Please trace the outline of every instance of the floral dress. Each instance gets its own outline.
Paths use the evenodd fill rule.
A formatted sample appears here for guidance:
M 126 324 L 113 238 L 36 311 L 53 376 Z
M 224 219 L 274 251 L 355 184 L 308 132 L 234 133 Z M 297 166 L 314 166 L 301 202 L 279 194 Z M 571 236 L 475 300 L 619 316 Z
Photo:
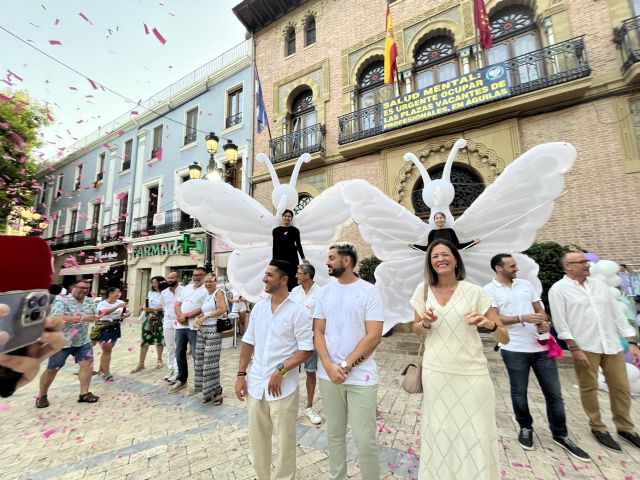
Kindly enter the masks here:
M 145 319 L 142 325 L 142 340 L 141 347 L 147 347 L 153 345 L 164 345 L 163 328 L 163 311 L 159 311 L 157 312 L 146 312 Z M 160 292 L 152 291 L 149 291 L 147 296 L 149 308 L 156 308 L 160 307 Z

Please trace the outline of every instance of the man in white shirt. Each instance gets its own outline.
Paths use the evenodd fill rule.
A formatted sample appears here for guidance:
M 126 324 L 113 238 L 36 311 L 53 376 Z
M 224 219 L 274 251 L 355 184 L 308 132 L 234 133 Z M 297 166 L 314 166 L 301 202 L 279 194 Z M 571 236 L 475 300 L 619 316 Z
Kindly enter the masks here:
M 349 244 L 338 244 L 330 247 L 327 264 L 330 275 L 338 280 L 325 286 L 321 297 L 317 300 L 314 312 L 314 343 L 321 363 L 318 370 L 319 382 L 327 423 L 329 462 L 329 478 L 333 480 L 343 480 L 347 478 L 346 447 L 347 420 L 351 423 L 353 438 L 357 447 L 362 479 L 379 480 L 380 470 L 377 441 L 376 409 L 378 374 L 373 352 L 381 340 L 384 319 L 381 299 L 375 286 L 357 277 L 352 270 L 357 264 L 357 253 L 354 246 Z
M 207 293 L 203 283 L 206 273 L 203 268 L 198 267 L 193 270 L 192 278 L 192 282 L 183 289 L 180 295 L 176 300 L 174 308 L 177 323 L 175 325 L 176 357 L 178 369 L 178 373 L 176 383 L 169 389 L 169 393 L 175 393 L 186 387 L 188 377 L 187 342 L 190 344 L 192 360 L 195 358 L 197 327 L 194 326 L 194 320 L 201 312 L 201 307 L 206 297 Z
M 520 427 L 518 439 L 521 446 L 526 450 L 533 450 L 533 420 L 529 408 L 527 394 L 530 370 L 534 372 L 545 398 L 547 416 L 553 440 L 576 458 L 586 462 L 590 461 L 589 455 L 572 442 L 568 437 L 566 418 L 556 360 L 548 357 L 549 322 L 540 298 L 532 284 L 526 280 L 517 278 L 518 266 L 511 254 L 497 254 L 491 260 L 491 266 L 497 277 L 483 288 L 491 295 L 493 307 L 497 309 L 501 321 L 507 328 L 509 335 L 509 343 L 501 345 L 501 354 L 509 375 L 512 405 L 516 419 Z
M 249 324 L 241 343 L 240 357 L 235 390 L 237 398 L 243 402 L 246 398 L 249 418 L 249 439 L 254 458 L 254 469 L 258 480 L 271 480 L 272 432 L 276 436 L 278 447 L 275 476 L 276 480 L 294 479 L 296 471 L 296 424 L 299 396 L 299 376 L 297 367 L 310 357 L 313 345 L 310 315 L 304 308 L 289 297 L 287 272 L 292 268 L 287 261 L 272 260 L 264 274 L 265 292 L 271 296 L 257 302 L 252 311 Z M 247 368 L 253 355 L 252 367 L 247 374 Z
M 167 353 L 167 359 L 168 375 L 163 378 L 173 385 L 177 380 L 178 369 L 177 365 L 176 354 L 175 330 L 178 325 L 175 309 L 176 300 L 181 296 L 184 287 L 179 284 L 179 277 L 178 273 L 174 271 L 169 273 L 166 278 L 168 287 L 160 293 L 160 305 L 162 306 L 164 314 L 163 319 L 163 332 Z
M 309 263 L 298 265 L 296 276 L 298 284 L 290 293 L 290 297 L 302 305 L 306 309 L 310 316 L 310 320 L 312 323 L 312 317 L 318 296 L 321 295 L 322 287 L 318 285 L 314 282 L 315 268 Z M 312 424 L 320 424 L 322 420 L 321 416 L 313 409 L 313 401 L 317 380 L 316 375 L 318 359 L 317 353 L 314 349 L 310 358 L 305 361 L 307 400 L 307 407 L 303 412 Z
M 601 445 L 615 451 L 622 451 L 621 447 L 609 434 L 601 418 L 598 400 L 598 368 L 601 367 L 608 387 L 613 420 L 619 435 L 640 449 L 640 436 L 635 432 L 630 413 L 631 397 L 624 356 L 619 337 L 627 337 L 629 341 L 629 351 L 637 365 L 640 361 L 640 353 L 635 336 L 635 329 L 630 326 L 605 282 L 588 278 L 590 263 L 581 252 L 568 252 L 561 258 L 565 276 L 550 288 L 549 297 L 552 317 L 559 339 L 565 340 L 574 359 L 574 367 L 580 388 L 581 401 L 594 436 Z

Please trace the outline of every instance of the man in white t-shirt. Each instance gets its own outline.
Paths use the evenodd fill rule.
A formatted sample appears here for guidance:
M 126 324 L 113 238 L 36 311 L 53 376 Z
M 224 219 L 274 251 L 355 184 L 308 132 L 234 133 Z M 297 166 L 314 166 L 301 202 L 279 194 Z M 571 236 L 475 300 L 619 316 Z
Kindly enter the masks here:
M 178 371 L 176 382 L 169 390 L 170 393 L 175 393 L 186 387 L 188 377 L 187 346 L 187 341 L 190 345 L 192 359 L 194 359 L 196 347 L 197 329 L 194 325 L 195 318 L 202 312 L 201 307 L 206 297 L 207 293 L 203 283 L 206 273 L 203 268 L 198 267 L 193 270 L 192 278 L 192 282 L 183 289 L 180 295 L 176 300 L 174 308 L 177 322 L 175 328 L 176 350 L 176 356 Z
M 497 309 L 501 321 L 507 328 L 509 335 L 509 343 L 501 346 L 501 354 L 509 375 L 512 405 L 516 419 L 520 427 L 518 440 L 524 450 L 533 450 L 533 420 L 529 408 L 527 394 L 530 371 L 533 370 L 545 398 L 548 422 L 554 441 L 574 457 L 585 462 L 591 461 L 589 455 L 572 442 L 568 437 L 566 418 L 556 360 L 548 357 L 550 324 L 539 296 L 532 284 L 526 280 L 517 278 L 518 267 L 514 258 L 509 254 L 497 254 L 491 260 L 491 266 L 497 277 L 483 288 L 491 295 L 493 307 Z
M 353 438 L 357 447 L 362 479 L 379 480 L 380 472 L 377 442 L 376 409 L 378 374 L 373 352 L 381 340 L 383 325 L 383 310 L 381 298 L 375 286 L 358 278 L 352 270 L 357 264 L 357 252 L 351 244 L 338 244 L 330 247 L 327 264 L 330 275 L 338 280 L 325 286 L 321 297 L 317 300 L 314 312 L 314 343 L 320 362 L 318 372 L 320 389 L 327 422 L 328 444 L 330 469 L 329 479 L 347 479 L 346 446 L 347 419 L 351 424 Z
M 298 285 L 290 293 L 290 297 L 302 305 L 309 312 L 311 321 L 317 299 L 321 294 L 323 288 L 314 282 L 315 268 L 309 263 L 305 263 L 297 266 L 296 278 Z M 311 357 L 305 361 L 307 400 L 307 407 L 303 412 L 312 424 L 320 424 L 322 420 L 321 416 L 313 409 L 313 401 L 317 380 L 316 375 L 318 359 L 317 352 L 314 350 Z
M 177 380 L 178 370 L 176 356 L 175 330 L 178 324 L 175 308 L 176 301 L 181 295 L 184 287 L 179 284 L 179 274 L 174 271 L 168 274 L 166 278 L 168 287 L 160 293 L 160 305 L 162 306 L 164 314 L 163 319 L 163 332 L 167 353 L 167 359 L 168 375 L 163 378 L 173 385 Z
M 265 290 L 270 296 L 256 303 L 252 311 L 251 319 L 242 340 L 235 392 L 239 400 L 247 400 L 250 445 L 254 458 L 254 469 L 258 480 L 271 480 L 272 434 L 277 438 L 278 452 L 275 464 L 275 478 L 279 480 L 295 479 L 296 469 L 296 423 L 299 395 L 299 375 L 297 367 L 311 355 L 313 345 L 310 315 L 302 306 L 291 299 L 288 290 L 288 272 L 292 268 L 288 262 L 272 259 L 264 275 Z M 252 365 L 247 375 L 247 369 L 252 359 Z

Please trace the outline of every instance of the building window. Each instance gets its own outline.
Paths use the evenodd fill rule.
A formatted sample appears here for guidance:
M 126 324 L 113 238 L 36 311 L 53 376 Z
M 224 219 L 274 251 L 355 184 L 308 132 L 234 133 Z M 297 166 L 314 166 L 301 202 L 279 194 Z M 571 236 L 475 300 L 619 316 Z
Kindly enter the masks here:
M 458 67 L 455 53 L 453 40 L 446 36 L 437 36 L 429 39 L 422 43 L 415 52 L 415 89 L 422 89 L 441 82 L 458 77 Z
M 122 171 L 126 171 L 130 169 L 131 165 L 132 154 L 133 148 L 133 141 L 132 139 L 125 141 L 124 148 L 124 153 L 122 167 Z
M 98 157 L 97 167 L 96 172 L 96 187 L 98 182 L 102 181 L 104 176 L 104 169 L 106 154 L 104 153 L 100 153 Z
M 62 197 L 63 189 L 63 185 L 64 175 L 65 174 L 61 173 L 58 176 L 55 197 L 57 199 L 61 197 Z
M 38 205 L 36 206 L 40 206 L 46 203 L 48 186 L 48 181 L 43 181 L 41 185 L 42 190 L 40 192 L 38 196 Z
M 122 192 L 117 195 L 118 201 L 118 217 L 116 221 L 117 223 L 126 221 L 127 214 L 128 210 L 128 192 Z
M 80 190 L 81 186 L 81 182 L 83 166 L 82 164 L 78 164 L 76 168 L 74 184 L 74 191 Z
M 307 20 L 305 26 L 305 46 L 313 45 L 316 41 L 316 22 L 314 17 L 310 16 Z
M 493 41 L 493 47 L 485 52 L 488 65 L 508 60 L 539 49 L 540 44 L 532 10 L 528 6 L 517 5 L 502 8 L 490 17 L 490 24 Z M 519 67 L 517 73 L 516 84 L 525 83 L 539 79 L 544 68 L 542 59 Z
M 92 229 L 96 229 L 98 228 L 100 223 L 101 203 L 93 203 L 92 205 L 93 207 L 91 223 L 91 227 Z
M 296 35 L 294 27 L 290 27 L 287 31 L 285 38 L 285 56 L 289 56 L 295 53 L 296 47 Z
M 77 223 L 78 217 L 78 211 L 79 210 L 75 209 L 70 211 L 70 220 L 68 233 L 72 233 L 76 232 Z
M 296 215 L 300 213 L 313 199 L 313 198 L 310 194 L 306 193 L 303 192 L 298 195 L 299 201 L 298 199 L 298 204 L 295 206 L 293 210 Z
M 153 130 L 152 150 L 151 155 L 151 159 L 157 158 L 161 148 L 162 148 L 163 125 L 157 125 Z
M 199 112 L 198 107 L 196 107 L 186 112 L 186 119 L 185 123 L 186 125 L 185 132 L 184 141 L 183 145 L 188 145 L 192 143 L 196 142 L 197 136 L 197 128 L 198 114 Z
M 450 208 L 451 212 L 454 217 L 460 216 L 476 199 L 484 190 L 485 186 L 481 177 L 475 171 L 460 165 L 453 164 L 451 171 L 450 179 L 455 189 L 455 196 Z M 413 188 L 412 195 L 412 203 L 415 213 L 424 220 L 428 219 L 431 212 L 428 206 L 424 203 L 422 195 L 424 183 L 421 176 L 416 182 Z M 442 174 L 444 169 L 444 164 L 441 164 L 429 169 L 429 176 L 433 180 L 442 178 Z
M 225 124 L 226 125 L 225 129 L 242 123 L 243 87 L 239 87 L 228 92 L 227 105 L 227 116 Z
M 358 78 L 358 109 L 361 110 L 369 109 L 361 113 L 359 120 L 360 124 L 359 129 L 362 131 L 373 129 L 382 126 L 382 110 L 370 108 L 392 97 L 393 93 L 392 86 L 384 83 L 384 64 L 382 60 L 373 62 L 366 66 Z

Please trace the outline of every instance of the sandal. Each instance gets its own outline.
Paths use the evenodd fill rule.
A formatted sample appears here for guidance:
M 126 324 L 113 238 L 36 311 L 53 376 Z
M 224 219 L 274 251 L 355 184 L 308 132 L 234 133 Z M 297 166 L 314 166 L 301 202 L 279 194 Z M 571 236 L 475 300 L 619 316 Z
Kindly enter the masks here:
M 135 368 L 130 371 L 131 374 L 137 373 L 145 369 L 144 365 L 140 364 L 138 364 Z
M 103 380 L 106 381 L 113 381 L 113 376 L 110 374 L 106 374 L 105 376 L 104 374 Z
M 164 365 L 162 361 L 160 359 L 157 363 L 155 368 L 157 369 L 161 369 L 164 368 Z
M 89 393 L 79 395 L 78 401 L 76 402 L 81 403 L 96 403 L 99 399 L 99 397 L 95 395 L 90 392 L 87 392 Z
M 43 395 L 36 398 L 35 404 L 36 408 L 45 408 L 50 406 L 50 404 L 47 398 L 47 395 Z
M 221 392 L 220 394 L 213 398 L 213 404 L 214 406 L 218 406 L 222 405 L 223 401 L 223 396 Z

